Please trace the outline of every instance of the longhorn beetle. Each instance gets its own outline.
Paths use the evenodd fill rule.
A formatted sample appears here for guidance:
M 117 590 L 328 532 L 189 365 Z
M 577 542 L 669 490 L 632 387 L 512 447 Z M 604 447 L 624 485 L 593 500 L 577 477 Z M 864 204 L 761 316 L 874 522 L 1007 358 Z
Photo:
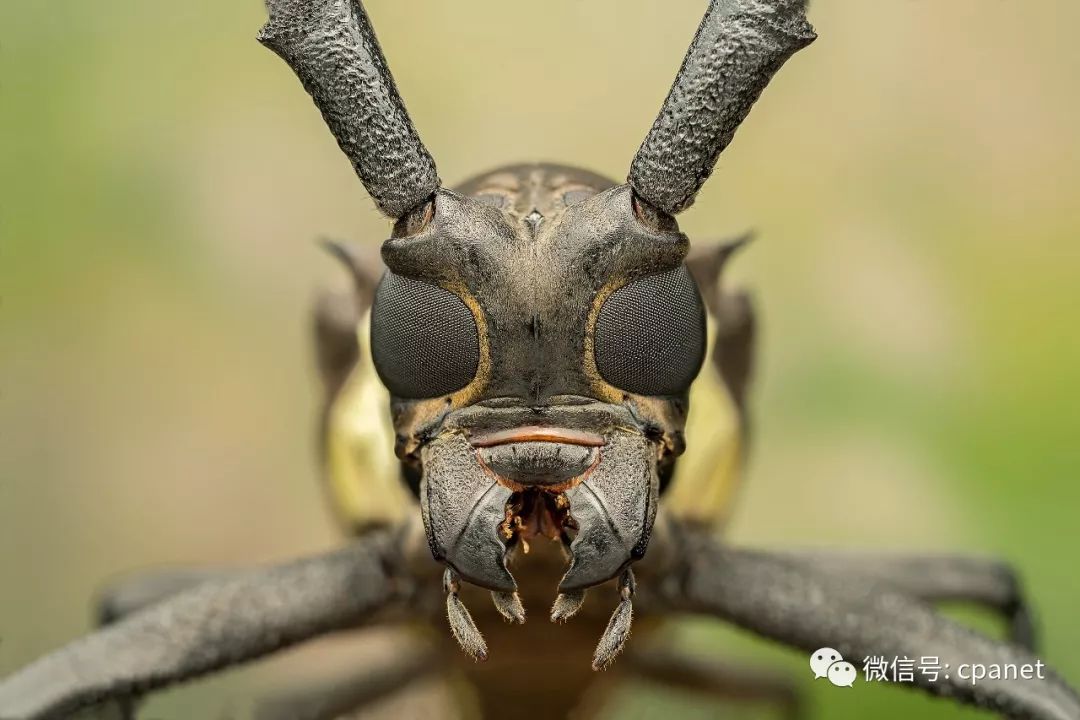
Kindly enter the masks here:
M 62 718 L 85 706 L 104 704 L 130 718 L 137 696 L 331 632 L 368 624 L 449 623 L 450 632 L 472 663 L 433 647 L 390 657 L 377 673 L 383 686 L 402 685 L 432 663 L 457 666 L 474 684 L 483 714 L 494 716 L 514 706 L 543 717 L 564 716 L 581 703 L 591 675 L 584 666 L 591 646 L 593 669 L 607 668 L 627 643 L 635 611 L 645 620 L 683 614 L 714 616 L 804 651 L 833 647 L 846 658 L 936 656 L 942 664 L 1034 664 L 1031 623 L 1012 570 L 998 562 L 962 557 L 912 557 L 757 551 L 730 547 L 717 535 L 741 452 L 754 323 L 748 300 L 719 283 L 723 263 L 739 243 L 722 244 L 693 253 L 674 216 L 687 209 L 773 73 L 815 38 L 802 0 L 711 0 L 668 96 L 621 184 L 578 168 L 549 165 L 507 166 L 447 190 L 409 119 L 360 0 L 269 0 L 269 20 L 259 39 L 293 68 L 379 209 L 395 222 L 377 263 L 343 244 L 330 245 L 355 277 L 355 297 L 320 305 L 317 337 L 327 398 L 322 427 L 328 488 L 353 537 L 348 546 L 326 554 L 249 572 L 168 573 L 128 580 L 106 593 L 101 615 L 108 626 L 0 681 L 0 719 Z M 909 686 L 1016 717 L 1059 720 L 1080 717 L 1080 698 L 1050 671 L 1040 679 L 967 682 L 956 675 L 915 676 Z M 641 675 L 743 696 L 776 697 L 798 711 L 786 686 L 754 675 L 738 676 L 644 644 L 619 665 Z M 372 699 L 371 682 L 358 678 L 263 705 L 259 717 L 340 717 Z M 1010 641 L 992 640 L 940 616 L 928 604 L 946 598 L 989 606 L 1008 620 Z M 691 386 L 695 404 L 730 412 L 737 422 L 698 421 L 698 447 L 685 447 Z M 544 607 L 554 597 L 549 618 L 565 628 L 525 622 L 525 607 Z

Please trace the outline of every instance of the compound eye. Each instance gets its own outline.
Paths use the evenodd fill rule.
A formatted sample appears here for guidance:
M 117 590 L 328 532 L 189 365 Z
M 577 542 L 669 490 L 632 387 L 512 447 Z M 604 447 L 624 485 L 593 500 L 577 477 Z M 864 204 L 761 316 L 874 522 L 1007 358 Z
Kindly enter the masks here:
M 687 269 L 681 266 L 673 270 L 638 278 L 612 292 L 600 308 L 594 330 L 595 363 L 601 376 L 607 383 L 629 393 L 650 396 L 670 396 L 684 393 L 699 371 L 704 360 L 706 340 L 705 312 L 697 287 Z
M 371 317 L 371 349 L 376 370 L 383 383 L 394 397 L 409 399 L 432 398 L 449 394 L 468 385 L 476 375 L 479 363 L 479 341 L 477 325 L 472 312 L 459 296 L 439 286 L 386 272 L 376 290 Z

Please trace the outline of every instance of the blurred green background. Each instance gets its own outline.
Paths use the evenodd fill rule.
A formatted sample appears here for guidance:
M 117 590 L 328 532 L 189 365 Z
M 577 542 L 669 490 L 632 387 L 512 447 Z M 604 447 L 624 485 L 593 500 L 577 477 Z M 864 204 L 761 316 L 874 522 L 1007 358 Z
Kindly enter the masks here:
M 105 577 L 150 565 L 271 561 L 327 547 L 337 541 L 315 481 L 312 443 L 317 392 L 308 333 L 308 311 L 317 287 L 344 281 L 312 242 L 320 234 L 377 242 L 389 233 L 291 72 L 253 39 L 265 16 L 258 2 L 6 1 L 0 4 L 0 675 L 85 630 L 90 598 Z M 755 453 L 732 536 L 754 544 L 971 550 L 1003 555 L 1021 567 L 1043 623 L 1046 661 L 1080 684 L 1080 583 L 1076 575 L 1080 497 L 1080 252 L 1080 44 L 1080 4 L 1067 0 L 1027 3 L 980 0 L 816 0 L 811 15 L 821 39 L 782 70 L 723 157 L 711 182 L 680 222 L 693 239 L 758 230 L 760 239 L 732 268 L 739 281 L 755 289 L 763 319 Z M 449 184 L 502 162 L 545 159 L 577 163 L 620 178 L 650 124 L 704 9 L 703 1 L 559 0 L 535 3 L 368 0 L 367 5 L 413 118 Z M 858 684 L 849 692 L 811 685 L 803 656 L 694 624 L 683 635 L 702 653 L 740 649 L 806 678 L 818 718 L 977 717 L 889 687 Z M 171 693 L 150 705 L 154 718 L 241 717 L 252 689 L 273 686 L 305 663 L 288 658 Z M 623 719 L 677 706 L 689 718 L 718 712 L 699 699 L 639 692 L 621 704 Z

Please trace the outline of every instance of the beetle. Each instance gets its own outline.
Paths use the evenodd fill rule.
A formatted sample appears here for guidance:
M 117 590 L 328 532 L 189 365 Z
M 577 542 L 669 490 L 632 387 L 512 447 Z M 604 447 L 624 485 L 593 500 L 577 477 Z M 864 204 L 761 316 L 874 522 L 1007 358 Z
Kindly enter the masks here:
M 720 536 L 745 443 L 755 324 L 749 300 L 721 282 L 722 269 L 743 240 L 692 250 L 674 217 L 688 208 L 775 71 L 815 38 L 802 0 L 711 0 L 666 100 L 621 184 L 583 169 L 549 164 L 507 166 L 446 189 L 407 114 L 360 0 L 269 0 L 270 19 L 259 39 L 294 69 L 373 200 L 394 224 L 377 260 L 341 243 L 329 246 L 354 276 L 355 294 L 326 300 L 317 311 L 317 345 L 326 394 L 322 431 L 326 487 L 351 538 L 345 548 L 253 571 L 167 573 L 131 579 L 107 591 L 100 611 L 106 627 L 0 681 L 0 718 L 55 718 L 102 703 L 129 717 L 140 695 L 328 633 L 372 624 L 449 623 L 435 646 L 389 658 L 379 681 L 400 686 L 431 663 L 451 662 L 473 681 L 484 715 L 525 702 L 537 716 L 565 716 L 581 703 L 592 678 L 583 665 L 606 669 L 626 647 L 634 616 L 646 636 L 659 618 L 688 614 L 713 616 L 804 651 L 834 648 L 838 656 L 936 656 L 942 664 L 1035 665 L 1033 627 L 1015 573 L 1004 563 L 979 558 L 764 551 L 731 547 Z M 1080 698 L 1058 675 L 1048 672 L 1031 681 L 915 676 L 909 686 L 1016 717 L 1079 718 Z M 675 683 L 782 700 L 795 713 L 790 689 L 771 680 L 731 673 L 647 648 L 626 657 L 629 671 Z M 361 707 L 375 693 L 361 676 L 311 694 L 280 697 L 261 711 L 263 717 L 336 717 Z M 986 638 L 936 613 L 932 601 L 962 600 L 994 609 L 1008 621 L 1008 640 Z M 525 609 L 548 605 L 557 629 L 526 620 Z M 454 641 L 475 663 L 443 652 Z M 695 405 L 714 409 L 713 416 L 694 416 Z

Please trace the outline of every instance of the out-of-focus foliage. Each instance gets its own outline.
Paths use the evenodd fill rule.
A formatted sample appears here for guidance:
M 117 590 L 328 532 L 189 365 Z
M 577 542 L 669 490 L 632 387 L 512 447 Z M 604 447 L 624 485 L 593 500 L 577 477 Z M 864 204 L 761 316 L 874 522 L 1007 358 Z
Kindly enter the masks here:
M 376 242 L 389 232 L 288 69 L 253 40 L 264 14 L 258 3 L 7 0 L 0 13 L 0 674 L 85 630 L 94 589 L 116 572 L 162 563 L 244 563 L 281 558 L 327 546 L 335 539 L 315 481 L 312 445 L 316 393 L 305 317 L 316 286 L 343 280 L 311 242 L 318 233 Z M 980 0 L 817 1 L 811 14 L 821 40 L 786 66 L 752 114 L 682 226 L 697 239 L 757 228 L 760 239 L 732 268 L 758 294 L 764 333 L 756 400 L 754 459 L 732 537 L 752 543 L 969 550 L 1004 555 L 1022 567 L 1045 628 L 1045 659 L 1080 683 L 1080 585 L 1075 580 L 1080 432 L 1080 202 L 1080 49 L 1074 41 L 1080 6 L 1070 0 L 1027 3 Z M 502 162 L 545 158 L 578 163 L 620 178 L 658 108 L 702 11 L 704 3 L 610 0 L 369 2 L 369 10 L 414 119 L 448 183 Z M 252 690 L 327 657 L 312 652 L 173 693 L 154 703 L 154 717 L 230 717 Z M 852 690 L 812 687 L 820 717 L 955 717 L 948 705 L 859 683 Z M 683 640 L 699 652 L 747 651 L 757 661 L 785 665 L 812 688 L 803 657 L 695 624 Z M 623 700 L 621 719 L 675 706 L 689 717 L 711 716 L 700 698 L 639 691 Z

